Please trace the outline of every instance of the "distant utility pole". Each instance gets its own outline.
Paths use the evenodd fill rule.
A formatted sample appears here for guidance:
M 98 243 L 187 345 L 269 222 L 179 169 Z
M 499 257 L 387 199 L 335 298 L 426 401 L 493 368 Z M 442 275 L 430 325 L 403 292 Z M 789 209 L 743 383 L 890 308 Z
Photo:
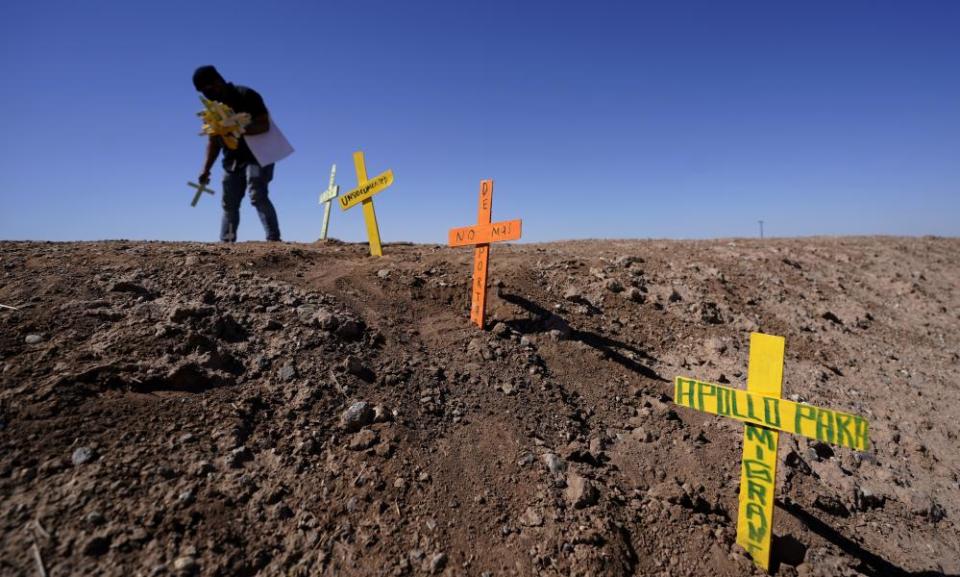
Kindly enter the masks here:
M 761 241 L 764 237 L 764 233 L 763 228 L 764 221 L 762 220 L 758 220 L 760 233 L 760 237 Z

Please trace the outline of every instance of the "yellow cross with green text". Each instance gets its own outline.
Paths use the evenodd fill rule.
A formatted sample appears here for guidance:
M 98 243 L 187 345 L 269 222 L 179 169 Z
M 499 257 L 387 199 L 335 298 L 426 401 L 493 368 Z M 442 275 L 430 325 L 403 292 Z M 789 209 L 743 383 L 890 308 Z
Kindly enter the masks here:
M 747 390 L 731 388 L 683 377 L 675 378 L 674 400 L 676 404 L 709 413 L 737 419 L 745 423 L 737 531 L 737 543 L 749 552 L 756 564 L 769 571 L 779 431 L 796 434 L 861 451 L 868 450 L 868 422 L 862 417 L 781 399 L 785 341 L 783 337 L 751 333 Z

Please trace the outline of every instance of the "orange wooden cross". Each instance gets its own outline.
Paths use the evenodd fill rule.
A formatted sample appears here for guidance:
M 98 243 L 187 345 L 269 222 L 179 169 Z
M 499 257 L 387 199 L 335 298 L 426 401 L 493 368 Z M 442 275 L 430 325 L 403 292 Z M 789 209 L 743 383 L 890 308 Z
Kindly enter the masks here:
M 486 284 L 490 243 L 521 239 L 522 220 L 516 220 L 491 223 L 493 180 L 481 180 L 478 217 L 478 223 L 472 226 L 450 229 L 449 234 L 449 246 L 454 247 L 475 245 L 474 256 L 474 270 L 472 291 L 471 322 L 483 329 L 486 300 Z

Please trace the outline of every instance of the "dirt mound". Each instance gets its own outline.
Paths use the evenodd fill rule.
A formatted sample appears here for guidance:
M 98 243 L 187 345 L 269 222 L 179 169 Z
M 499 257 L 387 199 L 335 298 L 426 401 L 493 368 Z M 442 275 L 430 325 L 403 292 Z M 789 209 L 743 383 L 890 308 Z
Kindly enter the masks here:
M 960 241 L 953 239 L 848 238 L 755 241 L 594 241 L 494 247 L 487 332 L 468 324 L 470 252 L 423 245 L 389 245 L 385 258 L 369 259 L 366 246 L 331 242 L 309 245 L 130 243 L 0 243 L 0 302 L 20 310 L 0 309 L 0 574 L 63 575 L 744 575 L 756 571 L 734 543 L 742 425 L 672 405 L 670 380 L 678 374 L 744 386 L 749 332 L 760 330 L 788 339 L 783 396 L 868 417 L 874 446 L 865 454 L 782 435 L 773 555 L 777 575 L 960 575 L 960 312 Z

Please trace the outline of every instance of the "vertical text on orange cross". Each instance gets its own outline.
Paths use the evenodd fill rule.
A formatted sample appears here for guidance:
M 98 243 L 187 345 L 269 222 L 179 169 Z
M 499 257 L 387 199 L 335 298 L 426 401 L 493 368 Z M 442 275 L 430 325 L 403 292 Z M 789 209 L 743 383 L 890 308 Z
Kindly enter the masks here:
M 483 329 L 486 304 L 486 284 L 489 256 L 489 245 L 478 244 L 474 250 L 475 272 L 474 270 L 473 294 L 471 301 L 471 322 Z M 492 217 L 492 197 L 493 183 L 492 179 L 481 181 L 477 225 L 490 224 Z

